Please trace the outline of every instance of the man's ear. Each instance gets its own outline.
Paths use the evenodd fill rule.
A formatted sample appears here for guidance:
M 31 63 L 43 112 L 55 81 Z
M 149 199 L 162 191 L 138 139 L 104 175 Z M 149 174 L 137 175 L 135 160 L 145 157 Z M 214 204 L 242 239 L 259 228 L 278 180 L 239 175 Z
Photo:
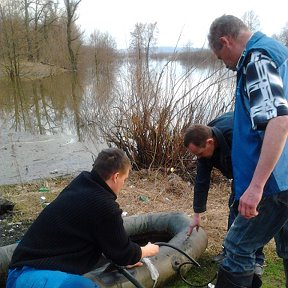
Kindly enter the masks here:
M 229 44 L 229 40 L 227 36 L 223 36 L 219 38 L 220 42 L 222 45 L 223 46 L 227 46 Z
M 114 173 L 111 177 L 111 180 L 115 183 L 117 183 L 117 180 L 119 176 L 119 172 Z
M 214 143 L 214 138 L 208 138 L 206 141 L 206 145 L 209 144 L 210 144 L 210 145 Z

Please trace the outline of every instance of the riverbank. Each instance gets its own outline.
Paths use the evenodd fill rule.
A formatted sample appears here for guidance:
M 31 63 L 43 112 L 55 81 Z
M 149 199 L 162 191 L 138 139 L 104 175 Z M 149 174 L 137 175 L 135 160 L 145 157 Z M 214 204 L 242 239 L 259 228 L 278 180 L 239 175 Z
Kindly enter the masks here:
M 39 79 L 52 76 L 61 73 L 67 72 L 69 70 L 62 68 L 58 67 L 54 65 L 47 63 L 33 62 L 23 61 L 19 63 L 20 76 L 19 74 L 19 77 L 23 80 L 30 80 Z M 7 67 L 2 62 L 2 69 L 0 69 L 0 78 L 11 77 L 11 75 L 8 75 L 6 71 Z
M 129 178 L 124 187 L 117 200 L 122 208 L 125 215 L 135 215 L 149 212 L 180 211 L 192 217 L 192 203 L 193 197 L 192 186 L 174 173 L 164 173 L 163 170 L 157 170 L 151 171 L 143 170 L 141 171 L 132 171 Z M 12 213 L 4 215 L 0 217 L 1 234 L 1 246 L 14 243 L 19 241 L 29 226 L 45 206 L 51 202 L 74 177 L 70 175 L 66 176 L 34 180 L 26 183 L 13 185 L 4 185 L 0 186 L 0 195 L 16 204 Z M 221 178 L 222 177 L 215 173 L 209 194 L 206 212 L 202 214 L 202 225 L 208 235 L 208 246 L 200 262 L 202 268 L 190 274 L 190 281 L 199 283 L 203 283 L 216 272 L 215 267 L 211 263 L 211 259 L 221 251 L 221 247 L 226 232 L 228 212 L 228 199 L 230 192 L 230 183 Z M 266 264 L 263 277 L 264 281 L 263 288 L 284 288 L 284 274 L 281 261 L 276 255 L 274 241 L 271 241 L 264 249 L 266 256 Z M 180 288 L 189 287 L 181 280 L 179 279 L 167 286 L 167 288 Z
M 146 169 L 141 171 L 132 171 L 129 178 L 117 200 L 122 208 L 126 215 L 136 215 L 151 212 L 180 211 L 192 216 L 192 189 L 190 184 L 181 179 L 178 175 L 173 173 L 169 175 L 157 170 L 149 173 Z M 14 223 L 16 225 L 30 223 L 34 220 L 44 207 L 54 199 L 71 180 L 74 176 L 63 176 L 51 178 L 41 179 L 31 181 L 24 184 L 8 185 L 4 185 L 0 186 L 0 190 L 2 197 L 15 203 L 13 214 L 2 217 L 1 226 L 6 225 L 7 229 Z M 208 203 L 208 210 L 203 216 L 202 223 L 211 239 L 208 246 L 217 253 L 221 248 L 221 240 L 225 234 L 228 211 L 227 203 L 230 190 L 229 183 L 226 182 L 212 186 L 210 195 L 211 203 Z M 7 234 L 7 239 L 1 234 L 1 242 L 5 240 L 5 244 L 11 244 L 16 241 L 21 240 L 16 237 L 12 238 L 12 232 Z M 221 195 L 218 195 L 217 189 L 222 189 Z M 213 198 L 217 199 L 216 204 Z

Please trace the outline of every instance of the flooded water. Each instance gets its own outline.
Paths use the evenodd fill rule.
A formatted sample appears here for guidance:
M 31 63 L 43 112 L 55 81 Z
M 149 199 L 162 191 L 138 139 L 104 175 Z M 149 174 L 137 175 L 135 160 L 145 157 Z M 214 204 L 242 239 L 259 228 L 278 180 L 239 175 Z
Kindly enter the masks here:
M 91 169 L 94 157 L 105 145 L 98 140 L 96 134 L 93 140 L 82 122 L 81 115 L 86 112 L 80 110 L 83 102 L 83 89 L 80 82 L 75 81 L 74 76 L 68 73 L 52 77 L 28 81 L 19 81 L 1 80 L 0 85 L 0 157 L 0 184 L 22 183 L 35 179 L 74 173 L 84 170 Z
M 48 177 L 55 174 L 60 175 L 69 174 L 91 168 L 93 160 L 100 150 L 107 146 L 103 140 L 97 126 L 97 122 L 101 113 L 107 117 L 111 109 L 115 109 L 116 101 L 112 99 L 114 94 L 132 95 L 134 87 L 123 83 L 128 78 L 123 78 L 124 70 L 123 66 L 114 77 L 95 77 L 89 69 L 84 73 L 80 74 L 66 73 L 34 80 L 20 80 L 0 79 L 0 159 L 1 163 L 0 174 L 0 184 L 6 184 L 26 182 L 34 179 Z M 169 81 L 176 82 L 171 86 L 181 95 L 187 94 L 191 98 L 187 92 L 193 86 L 198 87 L 194 77 L 187 77 L 179 80 L 177 74 L 173 80 L 170 74 Z M 209 111 L 215 110 L 215 102 L 208 100 L 205 105 Z M 177 98 L 176 93 L 166 90 L 165 93 Z M 199 86 L 194 95 L 201 95 Z M 115 83 L 119 86 L 111 92 L 112 88 Z M 126 111 L 122 111 L 116 118 L 124 115 Z M 118 101 L 126 102 L 125 98 L 120 97 Z M 185 103 L 189 104 L 189 98 L 182 102 Z M 105 109 L 100 108 L 105 102 Z M 202 90 L 208 89 L 202 85 Z M 194 78 L 194 84 L 190 83 Z
M 8 80 L 2 80 L 0 83 L 1 88 L 0 93 L 0 110 L 1 116 L 0 123 L 1 127 L 5 127 L 5 130 L 19 132 L 24 131 L 36 135 L 53 135 L 63 133 L 70 135 L 77 136 L 81 124 L 78 116 L 82 98 L 81 84 L 75 88 L 72 87 L 72 75 L 68 73 L 64 73 L 59 75 L 31 81 L 20 81 L 12 82 Z M 78 135 L 79 141 L 82 136 Z

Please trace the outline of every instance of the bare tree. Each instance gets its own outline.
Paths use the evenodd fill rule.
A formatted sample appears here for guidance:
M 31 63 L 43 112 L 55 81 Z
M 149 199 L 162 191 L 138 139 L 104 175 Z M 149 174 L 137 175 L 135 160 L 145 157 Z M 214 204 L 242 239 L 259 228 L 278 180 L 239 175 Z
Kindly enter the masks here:
M 153 49 L 155 46 L 157 42 L 157 36 L 158 32 L 157 27 L 157 22 L 154 23 L 145 24 L 141 23 L 136 23 L 135 26 L 134 30 L 131 34 L 131 39 L 129 49 L 130 51 L 133 55 L 135 59 L 138 59 L 138 64 L 137 64 L 139 67 L 139 61 L 143 62 L 140 66 L 142 66 L 142 64 L 145 64 L 148 69 L 148 66 L 150 54 L 150 53 Z M 145 55 L 145 58 L 143 58 L 143 55 Z
M 79 49 L 81 45 L 81 34 L 77 29 L 75 23 L 78 18 L 77 14 L 76 13 L 78 7 L 82 0 L 64 0 L 64 5 L 65 3 L 67 21 L 66 25 L 67 37 L 67 44 L 69 53 L 70 61 L 71 68 L 75 71 L 77 70 L 77 59 L 79 51 Z
M 31 35 L 29 25 L 30 27 L 30 20 L 29 11 L 29 7 L 32 2 L 27 0 L 24 0 L 24 12 L 25 18 L 24 16 L 24 21 L 26 36 L 27 45 L 28 53 L 27 57 L 29 62 L 33 60 L 32 43 Z
M 116 48 L 117 47 L 116 42 L 112 37 L 112 36 L 107 33 L 102 33 L 99 31 L 95 31 L 90 35 L 89 44 L 93 52 L 93 62 L 95 70 L 96 77 L 100 74 L 109 76 L 109 74 L 112 74 L 114 69 L 113 68 L 113 63 L 114 65 L 117 57 L 117 53 Z M 110 69 L 112 69 L 111 73 Z
M 10 77 L 20 76 L 20 64 L 27 61 L 43 62 L 47 64 L 56 65 L 74 70 L 77 70 L 77 62 L 80 46 L 81 48 L 81 34 L 75 22 L 77 19 L 76 11 L 81 0 L 65 0 L 66 13 L 63 14 L 63 10 L 60 10 L 58 0 L 1 0 L 0 9 L 0 41 L 1 49 L 0 51 L 1 63 Z
M 20 75 L 20 60 L 25 54 L 26 45 L 23 36 L 25 33 L 23 30 L 20 8 L 19 10 L 20 5 L 19 1 L 7 0 L 2 6 L 0 3 L 0 21 L 2 30 L 0 35 L 2 44 L 1 51 L 3 56 L 2 58 L 4 62 L 3 64 L 7 73 L 11 79 Z
M 288 21 L 285 26 L 286 27 L 283 27 L 279 36 L 279 40 L 286 46 L 288 47 Z
M 118 53 L 116 49 L 116 43 L 114 39 L 107 33 L 102 33 L 99 31 L 94 31 L 90 36 L 89 42 L 90 50 L 89 56 L 91 68 L 93 78 L 95 79 L 94 83 L 95 87 L 95 93 L 99 99 L 99 101 L 105 101 L 109 96 L 113 87 L 115 78 L 115 72 L 118 66 Z
M 32 20 L 33 26 L 34 44 L 34 48 L 36 61 L 40 61 L 40 57 L 41 43 L 43 43 L 43 29 L 45 17 L 47 15 L 46 11 L 49 9 L 50 3 L 52 1 L 46 0 L 35 0 L 33 4 L 33 21 Z
M 245 12 L 242 18 L 242 19 L 244 22 L 252 32 L 258 31 L 260 28 L 260 22 L 259 17 L 255 14 L 256 13 L 252 10 Z
M 67 48 L 67 31 L 66 27 L 67 21 L 65 16 L 61 15 L 58 6 L 55 4 L 48 7 L 45 11 L 45 15 L 43 21 L 41 33 L 42 35 L 42 43 L 40 51 L 41 53 L 41 61 L 50 64 L 55 65 L 66 68 L 71 68 L 69 52 Z
M 45 40 L 47 36 L 47 32 L 48 26 L 52 24 L 60 15 L 55 14 L 53 9 L 50 9 L 54 6 L 56 8 L 58 4 L 50 0 L 22 0 L 23 9 L 24 13 L 24 23 L 26 35 L 27 47 L 27 57 L 28 61 L 41 61 L 41 51 L 45 44 Z

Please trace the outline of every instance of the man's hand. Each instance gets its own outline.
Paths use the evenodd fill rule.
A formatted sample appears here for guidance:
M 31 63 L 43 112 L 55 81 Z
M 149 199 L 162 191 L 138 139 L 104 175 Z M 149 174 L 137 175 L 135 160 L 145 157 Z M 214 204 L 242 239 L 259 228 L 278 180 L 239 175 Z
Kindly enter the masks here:
M 148 242 L 146 245 L 141 247 L 142 253 L 141 259 L 142 258 L 146 257 L 155 256 L 157 253 L 158 255 L 159 249 L 159 245 L 152 244 L 151 242 Z
M 200 226 L 201 228 L 200 221 L 201 221 L 200 214 L 198 213 L 194 213 L 194 215 L 191 223 L 188 229 L 187 234 L 188 238 L 192 233 L 194 228 L 196 228 L 196 231 L 200 230 L 199 229 Z
M 253 187 L 252 189 L 251 185 L 250 185 L 241 197 L 239 203 L 238 210 L 240 214 L 244 217 L 248 219 L 252 218 L 258 215 L 257 207 L 262 197 L 263 191 L 261 188 Z
M 127 269 L 131 269 L 137 267 L 143 266 L 143 263 L 141 262 L 137 262 L 136 264 L 132 265 L 127 265 L 126 267 Z

